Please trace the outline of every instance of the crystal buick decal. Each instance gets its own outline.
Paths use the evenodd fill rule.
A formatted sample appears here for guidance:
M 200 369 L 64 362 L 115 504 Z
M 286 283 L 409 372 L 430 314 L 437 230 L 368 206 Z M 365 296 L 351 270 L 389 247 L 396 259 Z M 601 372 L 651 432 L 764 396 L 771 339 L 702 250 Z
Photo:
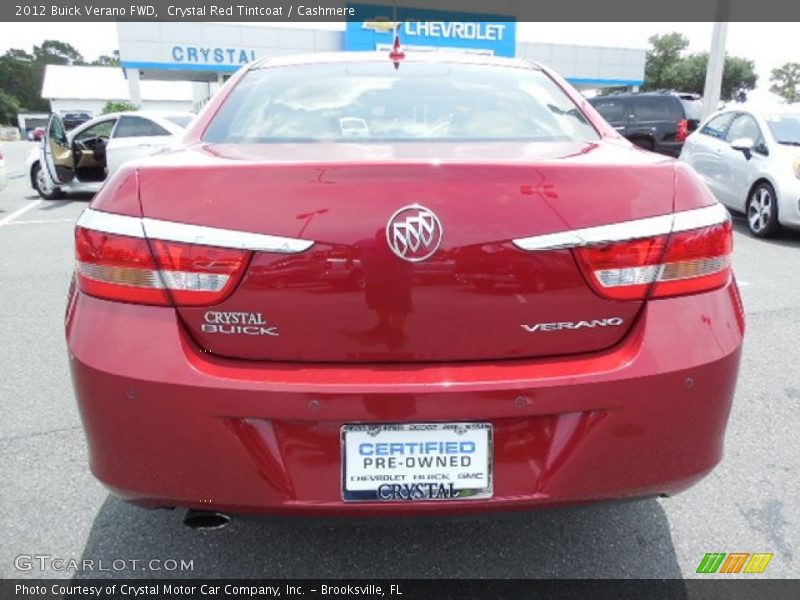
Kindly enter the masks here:
M 233 312 L 209 311 L 204 314 L 205 323 L 201 324 L 201 332 L 211 334 L 237 334 L 255 336 L 279 336 L 277 326 L 270 326 L 262 313 L 246 312 Z
M 522 324 L 521 326 L 525 331 L 529 333 L 570 330 L 576 330 L 586 328 L 607 327 L 621 326 L 625 321 L 619 317 L 611 317 L 609 318 L 564 322 L 553 322 L 529 324 Z

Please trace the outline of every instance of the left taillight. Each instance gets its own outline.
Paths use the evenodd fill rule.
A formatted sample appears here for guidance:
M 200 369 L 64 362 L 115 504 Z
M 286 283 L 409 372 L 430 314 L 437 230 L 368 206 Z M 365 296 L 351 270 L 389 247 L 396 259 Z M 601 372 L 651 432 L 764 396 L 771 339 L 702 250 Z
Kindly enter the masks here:
M 106 232 L 78 226 L 75 231 L 75 241 L 77 282 L 80 290 L 90 295 L 111 300 L 154 305 L 201 306 L 219 303 L 233 291 L 243 275 L 250 257 L 250 251 L 158 240 L 152 240 Z
M 641 300 L 647 298 L 659 298 L 710 291 L 724 286 L 731 276 L 732 232 L 731 223 L 727 216 L 721 222 L 687 230 L 645 238 L 586 247 L 575 249 L 578 260 L 590 284 L 597 293 L 609 299 L 624 300 Z

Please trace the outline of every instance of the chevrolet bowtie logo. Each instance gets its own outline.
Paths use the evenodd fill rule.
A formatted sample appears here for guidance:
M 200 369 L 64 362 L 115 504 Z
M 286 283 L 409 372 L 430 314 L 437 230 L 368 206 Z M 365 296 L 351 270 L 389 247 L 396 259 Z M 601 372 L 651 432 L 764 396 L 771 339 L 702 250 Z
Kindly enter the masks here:
M 371 21 L 366 21 L 362 23 L 362 29 L 376 31 L 374 32 L 383 33 L 394 32 L 399 24 L 400 22 L 376 19 Z

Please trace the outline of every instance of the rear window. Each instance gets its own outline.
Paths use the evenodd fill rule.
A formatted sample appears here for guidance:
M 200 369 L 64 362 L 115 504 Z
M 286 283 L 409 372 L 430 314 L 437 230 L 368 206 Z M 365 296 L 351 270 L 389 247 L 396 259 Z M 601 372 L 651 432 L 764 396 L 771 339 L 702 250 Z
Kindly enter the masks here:
M 643 96 L 631 98 L 632 113 L 638 121 L 672 121 L 676 122 L 683 119 L 679 105 L 677 100 L 671 96 Z
M 684 119 L 698 121 L 702 120 L 702 101 L 698 99 L 681 99 L 680 101 L 683 106 L 685 115 Z
M 268 68 L 249 72 L 232 92 L 205 132 L 204 140 L 216 143 L 259 143 L 337 141 L 356 142 L 464 140 L 496 141 L 513 140 L 542 141 L 596 140 L 599 136 L 578 108 L 551 79 L 538 70 L 480 65 L 402 63 L 397 71 L 388 60 L 384 63 L 360 63 Z
M 167 136 L 171 134 L 165 129 L 156 123 L 146 118 L 129 116 L 122 116 L 116 129 L 114 137 L 118 138 L 135 137 Z
M 607 122 L 619 122 L 625 120 L 626 114 L 626 106 L 624 101 L 620 99 L 602 98 L 595 98 L 590 100 L 590 102 L 594 107 L 604 118 Z

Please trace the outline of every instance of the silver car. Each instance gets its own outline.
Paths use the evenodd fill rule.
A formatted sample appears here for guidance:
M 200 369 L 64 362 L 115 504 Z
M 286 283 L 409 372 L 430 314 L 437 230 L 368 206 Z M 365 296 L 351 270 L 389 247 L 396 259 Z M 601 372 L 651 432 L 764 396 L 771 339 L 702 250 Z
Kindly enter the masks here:
M 761 112 L 739 108 L 730 108 L 712 115 L 687 139 L 681 152 L 680 159 L 690 164 L 702 177 L 719 200 L 730 209 L 745 214 L 748 227 L 753 235 L 760 237 L 774 236 L 782 226 L 800 230 L 800 107 L 796 105 L 776 112 Z

